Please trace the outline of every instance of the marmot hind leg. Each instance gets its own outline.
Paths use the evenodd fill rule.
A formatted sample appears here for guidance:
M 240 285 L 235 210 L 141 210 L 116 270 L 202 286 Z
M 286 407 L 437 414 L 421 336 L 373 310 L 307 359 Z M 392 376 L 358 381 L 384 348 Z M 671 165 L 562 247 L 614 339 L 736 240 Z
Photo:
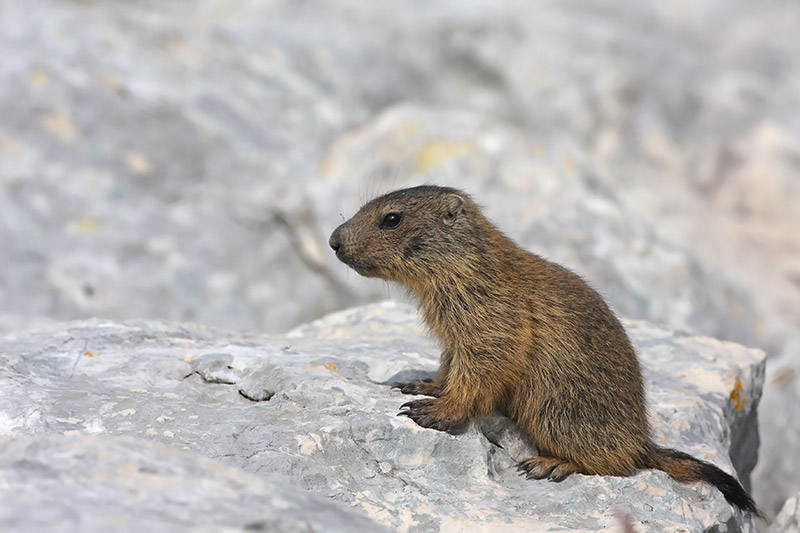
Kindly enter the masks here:
M 561 481 L 573 473 L 582 473 L 582 469 L 575 463 L 555 457 L 536 456 L 527 459 L 519 463 L 518 468 L 520 475 L 526 475 L 526 479 L 542 479 L 547 478 L 556 482 Z

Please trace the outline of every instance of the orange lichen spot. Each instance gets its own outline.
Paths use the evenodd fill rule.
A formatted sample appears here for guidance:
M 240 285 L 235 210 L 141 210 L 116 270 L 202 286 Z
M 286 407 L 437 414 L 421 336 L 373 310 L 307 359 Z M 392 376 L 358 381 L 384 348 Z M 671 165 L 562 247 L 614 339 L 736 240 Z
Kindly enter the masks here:
M 659 439 L 659 443 L 661 444 L 665 444 L 667 442 L 663 439 Z
M 734 383 L 733 388 L 730 394 L 730 399 L 732 400 L 737 411 L 742 411 L 745 403 L 745 396 L 742 383 L 737 376 Z
M 335 373 L 333 372 L 339 369 L 336 365 L 328 363 L 312 363 L 312 366 L 316 366 L 321 367 L 325 369 L 332 374 Z
M 84 355 L 88 357 L 95 357 L 95 355 L 98 355 L 92 352 L 87 352 L 89 351 L 85 352 L 84 351 Z
M 199 358 L 195 356 L 195 357 L 188 358 L 183 360 L 183 362 L 188 363 L 192 362 L 198 359 Z

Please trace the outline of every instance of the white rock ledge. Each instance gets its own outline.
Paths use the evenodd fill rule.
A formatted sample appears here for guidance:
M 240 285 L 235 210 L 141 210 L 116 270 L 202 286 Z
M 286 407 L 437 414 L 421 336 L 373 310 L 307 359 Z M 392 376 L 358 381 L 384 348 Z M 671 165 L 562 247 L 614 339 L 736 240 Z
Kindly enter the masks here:
M 374 531 L 383 526 L 394 531 L 536 531 L 555 530 L 618 531 L 624 519 L 639 531 L 754 531 L 754 522 L 729 506 L 715 487 L 675 483 L 665 473 L 648 471 L 626 478 L 575 475 L 560 483 L 526 480 L 517 476 L 515 462 L 533 453 L 506 419 L 498 414 L 455 435 L 421 428 L 396 413 L 406 398 L 385 383 L 437 369 L 438 351 L 409 307 L 389 302 L 339 312 L 280 336 L 257 337 L 182 324 L 136 321 L 117 323 L 95 320 L 71 323 L 0 338 L 0 530 L 106 531 L 111 527 L 134 531 L 145 520 L 150 531 L 239 529 L 278 531 Z M 758 441 L 756 411 L 764 379 L 764 354 L 740 345 L 673 332 L 642 322 L 626 322 L 644 366 L 656 440 L 737 472 L 745 482 L 756 461 Z
M 797 533 L 800 529 L 800 492 L 787 500 L 771 525 L 769 529 L 769 533 Z

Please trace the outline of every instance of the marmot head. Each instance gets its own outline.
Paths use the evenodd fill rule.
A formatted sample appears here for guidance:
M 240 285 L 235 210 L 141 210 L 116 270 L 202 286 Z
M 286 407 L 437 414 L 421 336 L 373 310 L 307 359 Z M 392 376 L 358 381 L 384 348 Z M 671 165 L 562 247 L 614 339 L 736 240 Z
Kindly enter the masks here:
M 339 259 L 362 275 L 405 283 L 419 283 L 424 277 L 437 276 L 456 270 L 453 265 L 463 261 L 483 245 L 477 221 L 482 220 L 479 208 L 465 192 L 453 188 L 434 186 L 420 186 L 392 192 L 368 202 L 350 219 L 338 227 L 331 235 L 329 243 Z

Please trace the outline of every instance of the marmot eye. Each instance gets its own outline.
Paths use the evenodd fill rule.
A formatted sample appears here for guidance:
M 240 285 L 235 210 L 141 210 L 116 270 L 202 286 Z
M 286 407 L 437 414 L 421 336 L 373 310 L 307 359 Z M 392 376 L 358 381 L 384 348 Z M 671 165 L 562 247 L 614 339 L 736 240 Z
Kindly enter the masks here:
M 385 216 L 380 225 L 381 228 L 393 228 L 397 227 L 400 223 L 402 219 L 402 215 L 398 213 L 390 213 Z

